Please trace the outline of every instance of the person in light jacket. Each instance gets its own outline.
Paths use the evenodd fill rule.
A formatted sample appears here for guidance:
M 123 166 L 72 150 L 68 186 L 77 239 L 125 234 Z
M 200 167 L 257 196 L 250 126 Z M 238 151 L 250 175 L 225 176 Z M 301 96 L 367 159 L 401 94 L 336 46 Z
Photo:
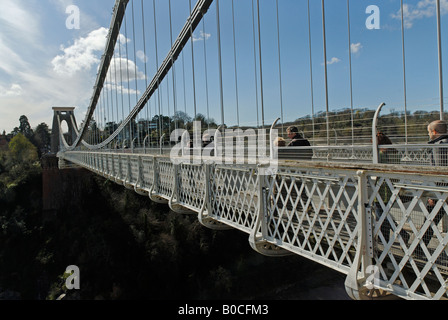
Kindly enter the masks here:
M 430 123 L 427 128 L 430 139 L 431 140 L 427 143 L 432 145 L 448 144 L 448 141 L 447 125 L 445 121 L 438 120 Z M 433 148 L 432 157 L 432 165 L 437 166 L 448 166 L 448 145 L 447 148 Z
M 430 140 L 428 144 L 434 145 L 447 144 L 447 148 L 438 147 L 432 149 L 431 160 L 433 166 L 448 166 L 448 144 L 447 123 L 441 120 L 437 120 L 430 123 L 427 128 Z M 434 231 L 432 227 L 433 226 L 429 226 L 422 239 L 427 248 L 430 242 L 433 237 Z M 446 213 L 442 206 L 434 218 L 433 223 L 437 226 L 442 219 Z M 435 206 L 438 199 L 428 199 L 427 205 L 427 209 L 430 214 Z M 448 259 L 448 257 L 443 250 L 440 256 L 444 259 Z M 419 249 L 423 250 L 419 245 Z

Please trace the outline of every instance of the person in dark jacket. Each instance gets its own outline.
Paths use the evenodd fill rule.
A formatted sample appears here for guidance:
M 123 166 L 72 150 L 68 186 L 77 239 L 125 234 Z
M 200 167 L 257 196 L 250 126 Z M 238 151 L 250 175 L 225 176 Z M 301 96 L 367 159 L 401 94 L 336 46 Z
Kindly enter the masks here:
M 291 126 L 286 129 L 287 135 L 290 140 L 290 143 L 286 146 L 289 147 L 309 147 L 311 146 L 310 142 L 299 134 L 298 129 L 298 128 L 294 126 Z M 311 159 L 313 155 L 313 150 L 310 148 L 297 148 L 297 150 L 292 151 L 288 151 L 290 152 L 292 156 L 298 160 L 311 160 Z
M 381 199 L 386 207 L 392 196 L 392 191 L 386 181 L 384 180 L 381 185 L 378 191 L 378 196 L 374 198 L 374 202 L 375 214 L 378 221 L 383 216 L 383 210 L 378 198 L 382 198 Z M 392 148 L 381 148 L 379 151 L 379 162 L 388 164 L 389 163 L 394 163 L 398 157 L 398 153 L 396 149 Z M 387 216 L 383 221 L 380 228 L 383 236 L 386 243 L 389 243 L 391 231 L 394 231 L 388 218 Z M 377 132 L 377 142 L 378 146 L 392 145 L 393 144 L 389 137 L 381 132 Z M 406 230 L 402 228 L 399 233 L 405 243 L 407 244 L 410 238 L 409 234 Z M 397 229 L 397 225 L 394 223 L 395 229 Z
M 396 149 L 392 148 L 380 148 L 379 151 L 379 163 L 384 163 L 389 164 L 396 163 L 398 158 L 398 152 Z M 393 144 L 391 140 L 388 136 L 381 132 L 377 132 L 377 142 L 378 146 L 391 145 Z
M 297 127 L 293 126 L 289 127 L 286 130 L 288 138 L 291 139 L 290 143 L 287 145 L 290 146 L 310 146 L 310 145 L 309 141 L 300 135 Z

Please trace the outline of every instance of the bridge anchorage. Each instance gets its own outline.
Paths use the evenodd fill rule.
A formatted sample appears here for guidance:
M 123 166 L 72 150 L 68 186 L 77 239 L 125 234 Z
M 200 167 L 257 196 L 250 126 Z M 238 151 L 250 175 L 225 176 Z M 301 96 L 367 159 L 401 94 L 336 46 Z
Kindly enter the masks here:
M 316 10 L 321 12 L 322 31 L 326 30 L 325 1 L 296 1 L 309 27 L 302 43 L 309 48 L 311 98 L 309 116 L 297 119 L 284 116 L 288 88 L 300 89 L 304 82 L 286 75 L 284 49 L 297 50 L 296 43 L 281 41 L 282 24 L 292 25 L 298 17 L 287 14 L 290 8 L 279 0 L 246 2 L 199 0 L 194 7 L 184 8 L 185 20 L 172 19 L 171 0 L 156 2 L 146 8 L 142 0 L 117 0 L 106 45 L 91 101 L 81 127 L 77 128 L 73 109 L 54 109 L 53 140 L 61 167 L 71 164 L 85 168 L 156 202 L 166 204 L 172 210 L 181 214 L 195 214 L 203 226 L 216 230 L 236 229 L 247 234 L 249 245 L 260 254 L 274 257 L 296 254 L 347 275 L 345 284 L 348 295 L 356 300 L 393 298 L 446 300 L 448 273 L 448 170 L 448 139 L 445 122 L 432 122 L 444 118 L 442 90 L 440 113 L 410 113 L 405 104 L 403 113 L 384 114 L 387 105 L 364 109 L 353 108 L 329 112 L 329 80 L 325 57 L 321 74 L 316 68 L 312 43 L 317 38 L 312 28 Z M 325 93 L 325 112 L 316 112 L 313 97 L 318 89 Z M 316 75 L 324 78 L 322 88 L 314 87 Z M 319 36 L 326 57 L 326 32 Z M 61 120 L 69 125 L 68 135 L 61 130 Z M 167 53 L 163 61 L 159 61 L 160 46 Z M 267 99 L 279 92 L 279 100 L 274 103 Z M 269 68 L 277 64 L 278 77 Z M 163 14 L 167 17 L 163 23 L 157 19 Z M 242 22 L 236 19 L 239 15 L 247 17 Z M 346 9 L 355 3 L 348 0 Z M 347 10 L 348 26 L 352 22 Z M 220 117 L 219 124 L 211 116 Z M 272 104 L 274 111 L 264 107 Z M 208 107 L 214 103 L 218 110 Z M 239 107 L 244 100 L 244 110 Z M 177 29 L 178 37 L 172 38 Z

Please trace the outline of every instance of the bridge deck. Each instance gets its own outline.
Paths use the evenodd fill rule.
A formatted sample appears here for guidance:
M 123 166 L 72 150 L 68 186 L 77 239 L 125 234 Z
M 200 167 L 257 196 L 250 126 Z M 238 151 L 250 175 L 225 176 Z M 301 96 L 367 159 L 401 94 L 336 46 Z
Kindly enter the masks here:
M 448 274 L 448 261 L 446 253 L 446 245 L 448 241 L 446 214 L 441 220 L 436 220 L 437 213 L 448 208 L 445 201 L 448 196 L 448 174 L 438 168 L 384 165 L 313 162 L 279 161 L 277 174 L 261 175 L 257 165 L 231 165 L 207 163 L 192 164 L 186 163 L 175 164 L 167 157 L 142 154 L 67 152 L 58 154 L 60 158 L 85 167 L 129 188 L 150 196 L 153 200 L 168 203 L 175 211 L 196 213 L 205 226 L 220 229 L 235 228 L 249 234 L 249 240 L 256 250 L 268 255 L 298 254 L 346 274 L 348 279 L 356 268 L 358 280 L 363 269 L 370 265 L 377 267 L 377 285 L 382 291 L 406 298 L 416 298 L 445 299 Z M 432 209 L 427 209 L 427 198 L 437 199 L 437 205 Z M 385 185 L 389 190 L 387 198 L 381 192 Z M 404 230 L 409 235 L 406 240 L 401 237 Z

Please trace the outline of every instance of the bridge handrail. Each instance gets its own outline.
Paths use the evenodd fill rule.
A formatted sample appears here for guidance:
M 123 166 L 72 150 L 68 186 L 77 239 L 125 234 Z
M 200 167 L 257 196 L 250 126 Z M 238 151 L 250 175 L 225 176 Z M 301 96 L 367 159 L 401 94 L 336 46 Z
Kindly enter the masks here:
M 380 113 L 382 109 L 385 105 L 385 103 L 381 103 L 377 109 L 373 118 L 372 129 L 372 141 L 373 159 L 373 163 L 377 164 L 378 162 L 379 164 L 379 157 L 378 150 L 379 150 L 377 134 L 377 128 L 378 118 Z
M 335 146 L 288 147 L 283 147 L 275 148 L 275 153 L 277 161 L 302 162 L 310 162 L 316 165 L 320 162 L 333 163 L 347 163 L 351 166 L 355 166 L 362 167 L 368 164 L 375 164 L 372 158 L 372 145 L 343 145 Z M 432 162 L 432 158 L 433 150 L 444 149 L 448 149 L 443 145 L 417 144 L 397 144 L 393 145 L 380 145 L 378 149 L 391 150 L 387 158 L 387 162 L 378 163 L 378 165 L 388 165 L 399 171 L 402 167 L 413 167 L 416 172 L 421 171 L 438 172 L 445 173 L 446 167 L 441 167 L 435 166 Z M 206 153 L 202 147 L 193 148 L 189 147 L 181 147 L 182 155 L 186 160 L 190 159 L 195 161 L 205 159 L 217 162 L 226 162 L 226 154 L 225 149 L 218 149 L 216 153 L 216 145 L 214 156 L 210 157 L 205 155 Z M 115 153 L 129 153 L 133 152 L 137 154 L 156 154 L 173 156 L 172 149 L 169 145 L 165 146 L 162 145 L 157 148 L 135 147 L 133 151 L 130 149 L 104 149 L 98 152 Z M 248 149 L 241 146 L 238 146 L 245 156 L 244 158 L 237 158 L 237 154 L 233 154 L 233 158 L 236 163 L 246 163 L 255 162 L 259 159 L 257 154 L 251 156 Z M 271 152 L 265 156 L 273 160 Z M 194 155 L 201 155 L 201 158 L 195 158 Z M 312 157 L 310 154 L 312 150 Z

